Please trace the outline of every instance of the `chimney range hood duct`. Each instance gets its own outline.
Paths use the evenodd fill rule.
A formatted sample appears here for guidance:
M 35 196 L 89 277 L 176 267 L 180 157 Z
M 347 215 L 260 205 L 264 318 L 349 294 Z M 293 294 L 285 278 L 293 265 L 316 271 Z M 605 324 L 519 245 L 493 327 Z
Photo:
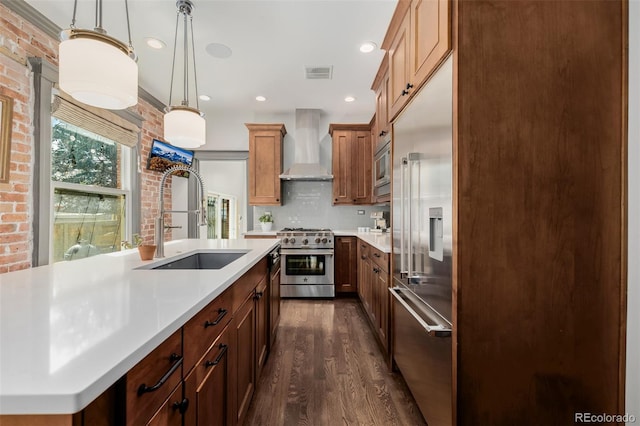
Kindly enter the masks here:
M 287 180 L 324 181 L 333 180 L 333 175 L 329 174 L 325 168 L 319 162 L 320 147 L 319 142 L 319 127 L 320 109 L 295 109 L 295 123 L 296 131 L 294 147 L 294 164 L 284 173 L 280 175 L 280 179 Z

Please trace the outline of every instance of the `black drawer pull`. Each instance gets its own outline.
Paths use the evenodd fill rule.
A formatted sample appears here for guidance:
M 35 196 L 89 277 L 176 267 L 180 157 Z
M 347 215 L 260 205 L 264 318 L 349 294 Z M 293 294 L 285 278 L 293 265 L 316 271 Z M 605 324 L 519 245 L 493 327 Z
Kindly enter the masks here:
M 380 258 L 381 257 L 379 253 L 374 252 L 374 254 L 373 252 L 374 256 Z
M 263 297 L 263 292 L 256 292 L 254 296 L 254 300 L 258 300 Z
M 178 354 L 172 353 L 170 357 L 170 360 L 175 362 L 172 366 L 160 379 L 154 386 L 150 387 L 145 385 L 144 383 L 140 385 L 137 392 L 139 397 L 145 393 L 153 392 L 159 389 L 169 378 L 182 364 L 184 358 Z
M 211 323 L 208 319 L 205 323 L 204 326 L 206 328 L 210 326 L 214 326 L 220 323 L 220 322 L 228 312 L 226 309 L 221 308 L 217 310 L 219 314 L 217 318 L 212 322 Z
M 207 360 L 205 363 L 205 367 L 210 367 L 219 364 L 222 359 L 228 348 L 228 345 L 224 344 L 220 344 L 219 347 L 220 351 L 218 355 L 214 360 L 214 361 Z
M 172 407 L 174 410 L 178 410 L 181 414 L 185 413 L 189 405 L 189 400 L 186 398 L 182 399 L 184 400 L 178 402 L 174 402 Z
M 379 268 L 373 268 L 373 272 L 378 273 L 381 271 Z

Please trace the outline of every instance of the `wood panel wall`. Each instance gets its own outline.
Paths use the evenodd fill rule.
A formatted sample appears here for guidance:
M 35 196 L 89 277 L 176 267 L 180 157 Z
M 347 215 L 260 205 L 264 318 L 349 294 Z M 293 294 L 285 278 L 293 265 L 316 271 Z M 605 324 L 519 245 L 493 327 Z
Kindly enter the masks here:
M 574 424 L 574 412 L 624 414 L 624 356 L 626 277 L 626 131 L 627 1 L 487 1 L 455 1 L 454 16 L 454 157 L 458 158 L 454 168 L 455 239 L 454 244 L 454 310 L 457 314 L 457 356 L 454 367 L 457 378 L 457 424 L 462 425 L 511 425 Z

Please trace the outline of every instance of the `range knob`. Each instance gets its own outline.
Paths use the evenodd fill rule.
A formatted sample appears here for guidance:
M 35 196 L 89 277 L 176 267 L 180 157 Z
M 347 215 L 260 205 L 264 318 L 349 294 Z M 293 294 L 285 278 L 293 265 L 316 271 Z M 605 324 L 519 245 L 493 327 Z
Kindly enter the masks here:
M 302 244 L 305 245 L 309 244 L 308 243 L 308 239 L 306 238 L 305 238 L 302 240 Z
M 315 238 L 315 243 L 317 244 L 321 242 L 321 239 L 318 237 Z
M 293 238 L 290 238 L 289 242 L 292 244 L 294 244 L 296 240 L 296 239 L 292 237 Z
M 329 240 L 325 237 L 323 237 L 321 241 L 322 241 L 323 244 L 326 244 L 328 241 Z
M 282 239 L 283 244 L 285 244 L 289 242 L 289 238 L 286 237 Z

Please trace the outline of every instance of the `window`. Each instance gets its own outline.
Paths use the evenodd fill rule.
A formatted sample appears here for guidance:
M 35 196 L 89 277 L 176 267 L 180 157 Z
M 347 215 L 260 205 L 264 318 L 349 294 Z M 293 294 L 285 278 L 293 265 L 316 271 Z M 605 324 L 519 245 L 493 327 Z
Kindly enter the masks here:
M 207 199 L 207 205 L 208 238 L 237 239 L 237 225 L 238 221 L 237 212 L 237 204 L 236 197 L 232 196 L 209 192 Z
M 131 148 L 87 130 L 52 116 L 51 164 L 52 214 L 50 258 L 52 262 L 77 259 L 120 250 L 122 240 L 126 239 L 128 225 L 126 220 L 130 202 L 130 179 L 128 179 L 128 164 L 131 160 Z

